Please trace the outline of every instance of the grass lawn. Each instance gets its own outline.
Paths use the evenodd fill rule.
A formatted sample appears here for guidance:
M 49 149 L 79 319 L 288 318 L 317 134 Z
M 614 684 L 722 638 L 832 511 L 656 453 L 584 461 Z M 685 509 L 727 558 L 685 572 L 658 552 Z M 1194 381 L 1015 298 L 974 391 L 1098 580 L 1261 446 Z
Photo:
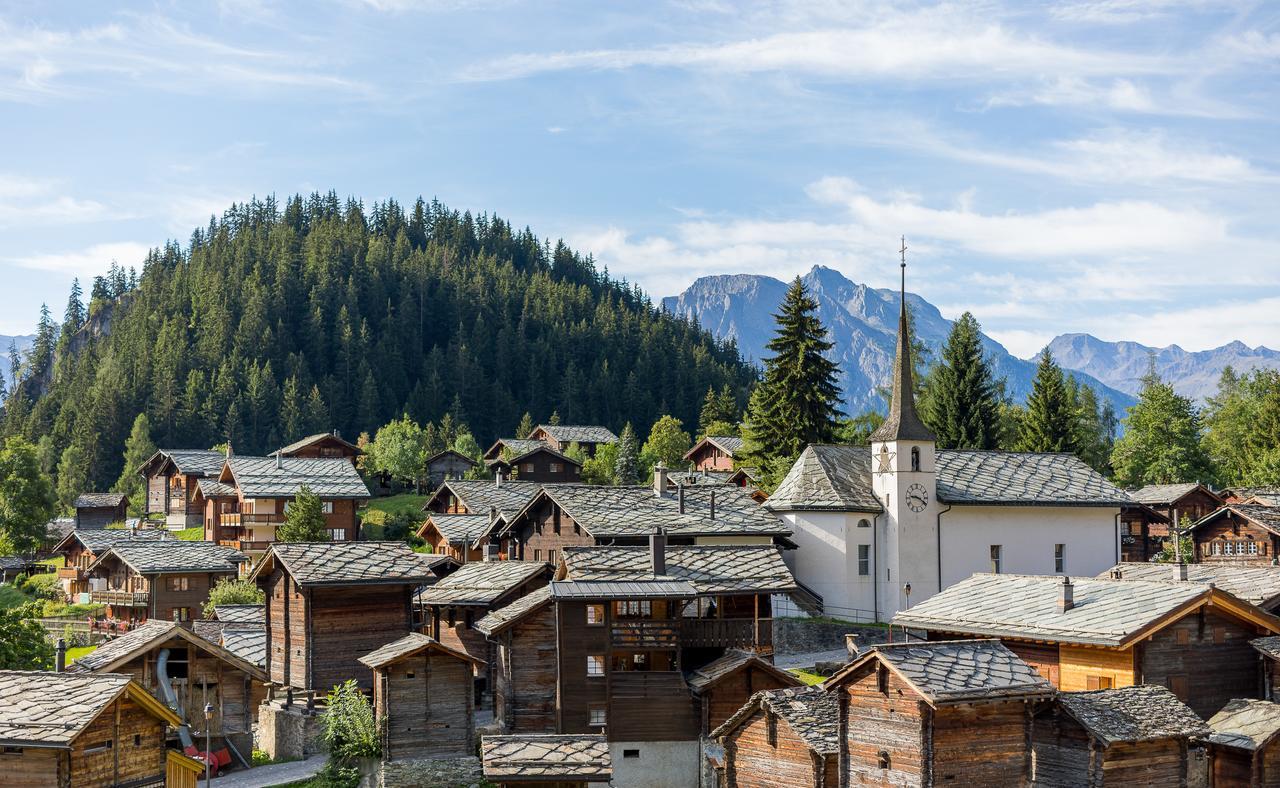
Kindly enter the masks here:
M 202 526 L 180 530 L 173 532 L 177 539 L 185 541 L 202 541 L 204 536 L 204 530 Z
M 30 597 L 25 595 L 12 585 L 7 583 L 0 586 L 0 609 L 6 609 L 19 606 L 31 601 Z
M 364 522 L 377 525 L 384 524 L 386 519 L 394 514 L 407 513 L 415 517 L 421 516 L 425 520 L 421 510 L 429 496 L 410 493 L 372 499 L 358 513 Z
M 54 567 L 55 568 L 63 568 L 65 561 L 65 557 L 60 555 L 51 558 L 40 560 L 38 563 Z
M 790 672 L 808 685 L 814 685 L 819 684 L 826 680 L 826 677 L 810 672 L 799 669 L 793 669 L 788 672 Z
M 76 660 L 86 656 L 96 650 L 96 644 L 91 646 L 73 647 L 67 649 L 67 664 L 70 664 Z

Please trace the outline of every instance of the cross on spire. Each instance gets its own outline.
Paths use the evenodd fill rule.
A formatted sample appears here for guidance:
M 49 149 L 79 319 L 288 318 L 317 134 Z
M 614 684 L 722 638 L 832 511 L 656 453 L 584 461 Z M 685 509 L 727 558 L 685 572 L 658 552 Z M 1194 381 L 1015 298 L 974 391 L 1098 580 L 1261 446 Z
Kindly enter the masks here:
M 913 394 L 913 381 L 910 340 L 905 302 L 905 275 L 907 246 L 902 235 L 900 250 L 901 287 L 900 316 L 895 354 L 891 404 L 885 422 L 871 436 L 871 441 L 887 441 L 906 440 L 933 441 L 934 437 L 930 430 L 926 427 L 916 411 Z

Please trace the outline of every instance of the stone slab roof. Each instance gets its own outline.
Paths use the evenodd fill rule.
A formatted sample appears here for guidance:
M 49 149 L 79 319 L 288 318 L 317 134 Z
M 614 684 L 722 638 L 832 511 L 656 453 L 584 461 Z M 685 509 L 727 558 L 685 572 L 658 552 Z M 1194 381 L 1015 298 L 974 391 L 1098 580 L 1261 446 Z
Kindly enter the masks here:
M 200 476 L 211 475 L 216 476 L 222 468 L 227 456 L 222 452 L 210 450 L 190 449 L 160 449 L 143 464 L 142 468 L 148 467 L 159 458 L 165 458 L 173 463 L 178 473 L 185 475 Z
M 387 644 L 360 658 L 361 663 L 372 669 L 376 669 L 416 654 L 428 649 L 434 650 L 474 664 L 483 664 L 483 662 L 463 652 L 446 647 L 433 638 L 419 632 L 412 632 L 402 638 Z
M 223 625 L 218 642 L 229 652 L 249 663 L 261 668 L 265 668 L 266 662 L 266 630 L 264 625 L 229 624 Z
M 802 510 L 849 510 L 881 513 L 883 507 L 872 491 L 870 447 L 864 446 L 846 446 L 811 444 L 805 448 L 765 505 L 773 511 Z
M 584 443 L 616 443 L 619 439 L 612 431 L 603 426 L 585 425 L 551 425 L 543 424 L 537 426 L 534 431 L 541 430 L 563 445 L 573 442 Z
M 115 557 L 139 574 L 163 574 L 193 572 L 234 573 L 240 564 L 250 561 L 248 557 L 234 549 L 208 542 L 194 542 L 178 540 L 128 539 L 111 544 L 108 550 L 100 554 L 89 568 L 91 571 L 110 557 Z
M 62 673 L 39 671 L 0 671 L 0 722 L 0 744 L 22 746 L 67 748 L 78 734 L 90 725 L 103 710 L 126 690 L 131 679 L 127 675 Z
M 1215 744 L 1251 751 L 1256 751 L 1271 742 L 1280 731 L 1280 705 L 1270 701 L 1254 699 L 1233 699 L 1209 720 L 1208 725 L 1211 731 L 1209 738 Z
M 173 638 L 182 640 L 241 669 L 250 668 L 249 672 L 262 681 L 268 677 L 260 671 L 260 663 L 244 659 L 213 641 L 205 638 L 173 621 L 151 619 L 138 627 L 105 643 L 68 667 L 68 672 L 101 672 L 144 653 Z M 262 628 L 264 638 L 266 628 Z
M 500 438 L 485 453 L 485 457 L 489 459 L 496 459 L 504 449 L 509 452 L 512 457 L 521 456 L 541 449 L 549 448 L 548 444 L 540 440 L 511 438 Z
M 487 636 L 493 636 L 518 622 L 551 602 L 551 586 L 544 586 L 518 599 L 510 604 L 490 612 L 475 623 L 474 628 Z
M 490 606 L 520 586 L 549 570 L 549 565 L 544 562 L 524 561 L 480 561 L 466 564 L 433 585 L 419 590 L 415 598 L 419 605 L 459 605 Z
M 756 653 L 737 649 L 729 649 L 720 657 L 697 669 L 686 678 L 687 683 L 694 694 L 700 695 L 723 679 L 747 668 L 755 668 L 770 673 L 783 682 L 799 687 L 804 685 L 799 678 L 788 672 L 776 667 Z
M 368 489 L 357 471 L 347 458 L 250 457 L 233 455 L 228 461 L 228 467 L 236 485 L 246 498 L 293 498 L 304 485 L 321 498 L 340 499 L 366 499 L 370 497 Z
M 1250 640 L 1251 645 L 1263 655 L 1276 660 L 1280 660 L 1280 636 L 1269 636 Z
M 1063 578 L 1056 576 L 975 574 L 892 618 L 894 625 L 915 629 L 997 637 L 1032 639 L 1105 646 L 1121 646 L 1144 628 L 1210 592 L 1208 585 L 1187 582 L 1127 581 L 1073 578 L 1074 608 L 1062 613 L 1057 609 Z
M 1137 502 L 1149 505 L 1171 505 L 1195 490 L 1202 487 L 1200 483 L 1193 482 L 1189 483 L 1148 485 L 1129 492 L 1130 497 Z
M 319 433 L 308 436 L 286 446 L 279 448 L 273 455 L 278 454 L 289 455 L 327 439 L 334 440 L 359 453 L 363 452 L 355 445 L 331 432 L 324 433 Z
M 92 492 L 79 494 L 72 506 L 77 509 L 88 508 L 114 508 L 119 506 L 127 500 L 126 496 L 122 493 L 105 493 Z
M 732 436 L 706 436 L 695 443 L 693 447 L 683 455 L 683 459 L 690 460 L 703 446 L 708 444 L 718 448 L 730 457 L 741 450 L 744 443 L 743 438 Z
M 429 516 L 430 521 L 448 542 L 455 545 L 471 545 L 478 539 L 486 534 L 492 523 L 488 514 L 438 514 L 434 513 Z
M 432 568 L 437 562 L 451 560 L 444 556 L 415 553 L 404 541 L 361 541 L 357 542 L 339 542 L 273 543 L 264 557 L 254 569 L 253 578 L 271 571 L 269 567 L 278 560 L 299 585 L 421 584 L 433 578 Z
M 680 511 L 679 492 L 657 496 L 650 486 L 611 486 L 576 484 L 546 485 L 539 495 L 551 500 L 588 533 L 597 538 L 624 537 L 645 537 L 659 527 L 672 536 L 727 535 L 785 536 L 791 533 L 791 528 L 752 499 L 748 490 L 729 485 L 695 485 L 684 488 L 684 512 Z M 518 516 L 510 519 L 508 528 L 515 526 Z M 713 496 L 715 504 L 714 518 L 711 509 Z
M 1234 513 L 1263 529 L 1271 533 L 1280 535 L 1280 508 L 1255 504 L 1230 504 L 1220 508 L 1202 518 L 1192 525 L 1193 530 L 1203 525 L 1218 519 L 1229 512 Z
M 452 449 L 446 449 L 430 456 L 424 463 L 428 469 L 445 459 L 455 459 L 463 462 L 473 467 L 478 466 L 478 463 L 472 458 Z
M 734 475 L 732 471 L 721 471 L 700 470 L 696 471 L 677 471 L 668 473 L 668 481 L 669 489 L 675 489 L 682 485 L 688 487 L 711 484 L 720 485 L 729 485 Z
M 1109 745 L 1172 738 L 1203 737 L 1209 735 L 1209 726 L 1165 687 L 1154 685 L 1140 685 L 1126 687 L 1084 692 L 1061 693 L 1057 699 L 1066 712 L 1094 736 Z
M 515 480 L 507 480 L 499 484 L 494 481 L 482 480 L 447 480 L 437 490 L 424 506 L 424 511 L 430 511 L 428 507 L 435 498 L 447 492 L 453 494 L 471 514 L 488 515 L 491 508 L 496 508 L 500 515 L 511 516 L 523 509 L 543 487 L 541 483 Z
M 1217 587 L 1241 599 L 1265 608 L 1280 597 L 1280 567 L 1264 566 L 1238 566 L 1225 563 L 1200 563 L 1186 565 L 1188 581 L 1199 583 L 1212 583 Z M 1177 564 L 1126 562 L 1098 575 L 1099 578 L 1112 578 L 1118 571 L 1120 579 L 1173 581 L 1178 579 L 1178 568 Z
M 587 580 L 567 581 L 554 581 L 549 584 L 552 598 L 556 600 L 608 600 L 676 598 L 691 598 L 698 595 L 697 589 L 689 582 L 663 577 L 652 577 L 651 579 L 610 581 L 591 581 Z
M 833 687 L 867 661 L 876 659 L 888 666 L 910 683 L 932 705 L 983 699 L 1047 697 L 1054 693 L 1054 687 L 1034 669 L 997 640 L 960 640 L 954 641 L 912 642 L 876 644 L 861 658 L 855 661 L 827 681 L 824 686 Z
M 237 497 L 237 489 L 232 485 L 223 483 L 213 478 L 203 477 L 196 480 L 198 488 L 202 496 L 206 498 L 227 497 Z
M 563 735 L 518 735 L 486 736 L 482 737 L 482 760 L 484 777 L 491 782 L 570 782 L 574 781 L 597 782 L 609 782 L 612 777 L 612 766 L 608 741 L 604 735 L 580 734 Z
M 667 546 L 665 553 L 666 577 L 687 581 L 693 585 L 699 594 L 789 592 L 797 588 L 794 578 L 784 562 L 778 549 L 772 545 L 718 546 Z M 573 581 L 653 580 L 650 549 L 646 546 L 628 547 L 597 547 L 565 547 L 563 557 L 567 579 Z
M 240 604 L 236 605 L 214 605 L 214 619 L 224 623 L 242 623 L 265 624 L 265 605 L 253 605 Z
M 95 554 L 101 554 L 113 545 L 132 540 L 144 540 L 166 545 L 182 545 L 182 541 L 175 538 L 167 530 L 161 529 L 132 530 L 127 529 L 80 529 L 69 532 L 54 548 L 54 552 L 61 552 L 69 548 L 72 541 L 77 541 L 86 549 Z
M 727 735 L 761 708 L 766 709 L 780 719 L 805 742 L 812 751 L 821 755 L 836 755 L 839 751 L 839 695 L 816 686 L 802 686 L 757 692 L 749 700 L 746 705 L 727 720 L 710 735 L 717 740 Z

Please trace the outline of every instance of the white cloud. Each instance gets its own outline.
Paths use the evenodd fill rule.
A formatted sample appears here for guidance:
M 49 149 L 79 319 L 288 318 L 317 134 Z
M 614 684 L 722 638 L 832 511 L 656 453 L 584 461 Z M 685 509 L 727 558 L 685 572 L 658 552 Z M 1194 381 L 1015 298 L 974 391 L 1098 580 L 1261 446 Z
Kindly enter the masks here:
M 58 193 L 59 183 L 46 179 L 0 174 L 0 227 L 52 223 L 70 223 L 99 221 L 112 218 L 120 218 L 121 214 L 94 200 L 82 199 Z
M 1219 12 L 1230 11 L 1243 5 L 1240 1 L 1230 2 L 1226 0 L 1077 0 L 1056 5 L 1051 10 L 1051 16 L 1062 20 L 1075 22 L 1123 24 L 1141 21 L 1178 12 L 1214 11 Z
M 58 253 L 37 254 L 13 258 L 11 262 L 24 268 L 68 275 L 74 275 L 86 280 L 106 272 L 111 262 L 115 261 L 125 267 L 136 267 L 140 269 L 150 247 L 145 244 L 133 242 L 113 242 L 96 244 L 85 249 Z

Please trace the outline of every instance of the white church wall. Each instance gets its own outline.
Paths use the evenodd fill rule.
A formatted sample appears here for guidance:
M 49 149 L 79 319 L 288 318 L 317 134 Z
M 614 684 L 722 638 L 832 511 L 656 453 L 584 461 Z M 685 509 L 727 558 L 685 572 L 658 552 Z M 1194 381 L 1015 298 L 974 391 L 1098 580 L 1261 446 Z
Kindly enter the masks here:
M 866 621 L 873 619 L 874 604 L 873 575 L 862 576 L 858 574 L 858 544 L 864 544 L 870 548 L 873 543 L 872 527 L 858 527 L 859 520 L 874 523 L 875 515 L 870 513 L 805 511 L 801 512 L 783 512 L 778 515 L 793 528 L 792 538 L 798 549 L 784 552 L 784 557 L 796 579 L 823 597 L 825 614 L 835 618 Z M 873 558 L 870 568 L 873 572 L 876 564 Z

